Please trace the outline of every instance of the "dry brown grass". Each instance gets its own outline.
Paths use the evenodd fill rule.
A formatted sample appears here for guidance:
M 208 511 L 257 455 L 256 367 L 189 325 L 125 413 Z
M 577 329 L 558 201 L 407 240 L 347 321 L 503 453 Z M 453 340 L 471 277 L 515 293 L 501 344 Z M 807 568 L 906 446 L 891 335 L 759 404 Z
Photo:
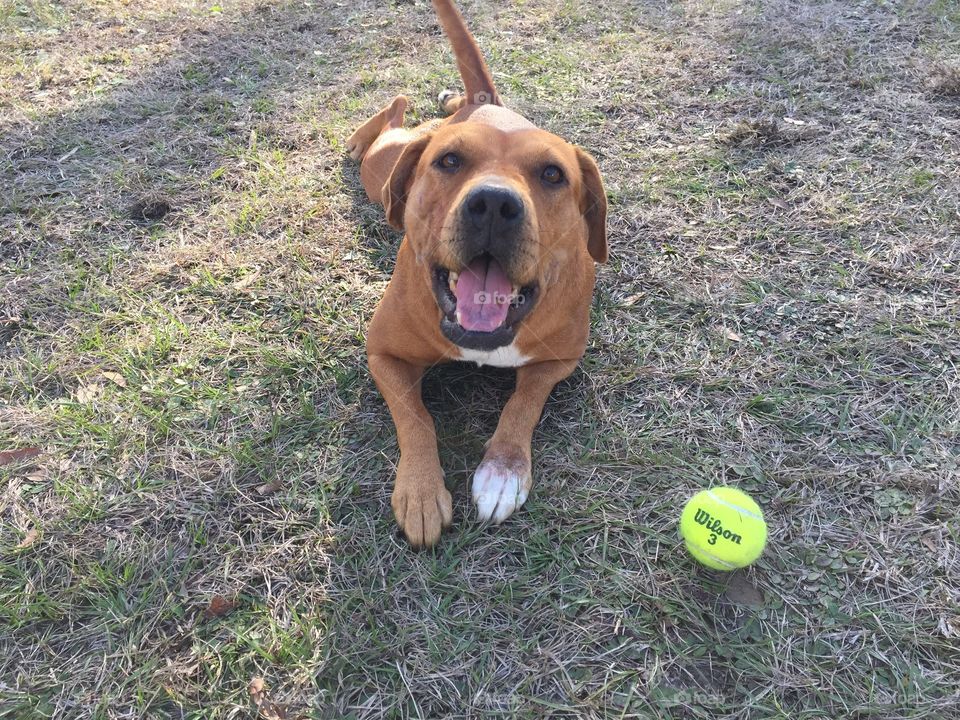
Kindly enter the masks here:
M 957 550 L 960 317 L 960 116 L 949 73 L 960 53 L 955 2 L 624 1 L 464 4 L 509 104 L 596 153 L 609 187 L 612 262 L 600 271 L 592 344 L 580 372 L 555 390 L 535 440 L 535 493 L 524 510 L 499 529 L 473 523 L 467 483 L 512 383 L 511 374 L 452 367 L 431 374 L 424 394 L 437 420 L 457 525 L 434 553 L 412 553 L 396 535 L 388 504 L 396 448 L 392 425 L 362 361 L 363 329 L 388 277 L 397 238 L 365 200 L 342 143 L 354 126 L 399 90 L 415 99 L 417 117 L 430 116 L 437 91 L 457 81 L 427 3 L 197 4 L 173 0 L 85 3 L 6 0 L 0 11 L 0 449 L 38 447 L 42 453 L 0 466 L 0 717 L 113 718 L 339 717 L 944 718 L 960 714 L 960 561 Z M 771 521 L 770 549 L 751 570 L 722 578 L 696 567 L 677 545 L 678 506 L 695 487 L 734 483 L 755 495 Z
M 960 70 L 957 66 L 946 63 L 938 63 L 931 70 L 926 80 L 928 88 L 934 93 L 940 95 L 948 97 L 953 97 L 960 96 Z

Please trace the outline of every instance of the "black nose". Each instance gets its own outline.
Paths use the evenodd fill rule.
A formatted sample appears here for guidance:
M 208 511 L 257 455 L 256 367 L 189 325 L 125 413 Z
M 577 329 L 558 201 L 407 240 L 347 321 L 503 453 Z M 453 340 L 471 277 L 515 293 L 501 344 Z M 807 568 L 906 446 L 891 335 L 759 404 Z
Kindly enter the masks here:
M 524 215 L 524 205 L 520 196 L 511 189 L 500 186 L 489 185 L 477 187 L 470 191 L 464 201 L 463 208 L 465 218 L 478 230 L 488 230 L 496 232 L 512 229 L 522 222 Z

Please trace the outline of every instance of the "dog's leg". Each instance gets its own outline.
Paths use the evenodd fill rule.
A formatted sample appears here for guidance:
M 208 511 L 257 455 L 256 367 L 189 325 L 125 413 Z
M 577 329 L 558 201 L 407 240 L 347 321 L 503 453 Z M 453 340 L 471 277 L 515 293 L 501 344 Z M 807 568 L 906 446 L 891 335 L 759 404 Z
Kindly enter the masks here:
M 491 439 L 483 459 L 473 477 L 472 494 L 480 520 L 501 523 L 525 502 L 532 486 L 531 465 L 531 439 L 546 400 L 555 384 L 570 374 L 576 366 L 577 360 L 559 360 L 539 363 L 518 368 L 515 391 L 503 410 L 496 431 Z
M 383 189 L 397 161 L 408 144 L 436 128 L 440 120 L 432 120 L 410 129 L 403 128 L 404 116 L 407 105 L 407 97 L 400 95 L 353 133 L 347 142 L 347 148 L 352 158 L 361 162 L 360 177 L 369 199 L 383 205 Z
M 442 529 L 452 524 L 452 499 L 443 482 L 443 473 L 439 460 L 434 422 L 423 403 L 421 395 L 421 382 L 424 368 L 385 354 L 373 354 L 368 357 L 370 371 L 387 404 L 395 423 L 400 451 L 400 457 L 391 504 L 397 521 L 413 547 L 429 547 L 438 543 Z
M 354 160 L 363 161 L 369 149 L 380 135 L 389 130 L 403 127 L 404 114 L 407 106 L 407 97 L 398 94 L 391 102 L 354 132 L 347 141 L 347 149 L 350 155 Z

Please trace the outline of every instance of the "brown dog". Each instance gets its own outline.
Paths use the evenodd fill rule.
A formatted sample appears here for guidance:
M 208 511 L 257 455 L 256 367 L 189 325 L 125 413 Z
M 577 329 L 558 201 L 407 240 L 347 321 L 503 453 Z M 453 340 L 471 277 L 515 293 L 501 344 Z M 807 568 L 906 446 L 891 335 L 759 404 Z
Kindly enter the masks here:
M 355 132 L 347 143 L 352 157 L 361 161 L 361 179 L 370 199 L 383 204 L 390 224 L 405 231 L 393 276 L 369 326 L 367 344 L 369 368 L 390 409 L 397 430 L 400 458 L 392 499 L 394 515 L 412 546 L 433 546 L 452 521 L 451 496 L 444 484 L 433 421 L 421 399 L 421 378 L 428 367 L 454 359 L 517 369 L 516 390 L 506 405 L 473 480 L 472 493 L 480 520 L 500 523 L 524 503 L 531 488 L 531 437 L 552 387 L 572 372 L 586 347 L 595 263 L 606 261 L 606 199 L 596 162 L 585 152 L 502 107 L 488 69 L 459 12 L 449 0 L 433 0 L 439 19 L 451 42 L 465 87 L 465 97 L 441 94 L 441 103 L 451 116 L 409 130 L 402 127 L 407 98 L 399 96 Z

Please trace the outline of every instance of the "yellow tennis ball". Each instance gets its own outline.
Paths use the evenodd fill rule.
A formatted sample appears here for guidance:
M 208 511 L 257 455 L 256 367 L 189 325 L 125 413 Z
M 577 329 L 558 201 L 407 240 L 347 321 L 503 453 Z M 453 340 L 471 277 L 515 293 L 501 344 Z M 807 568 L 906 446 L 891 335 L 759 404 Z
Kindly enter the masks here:
M 686 504 L 680 517 L 680 532 L 688 550 L 694 558 L 708 567 L 719 570 L 732 570 L 750 565 L 761 555 L 767 539 L 767 527 L 760 508 L 752 498 L 742 491 L 729 487 L 719 487 L 698 492 Z

